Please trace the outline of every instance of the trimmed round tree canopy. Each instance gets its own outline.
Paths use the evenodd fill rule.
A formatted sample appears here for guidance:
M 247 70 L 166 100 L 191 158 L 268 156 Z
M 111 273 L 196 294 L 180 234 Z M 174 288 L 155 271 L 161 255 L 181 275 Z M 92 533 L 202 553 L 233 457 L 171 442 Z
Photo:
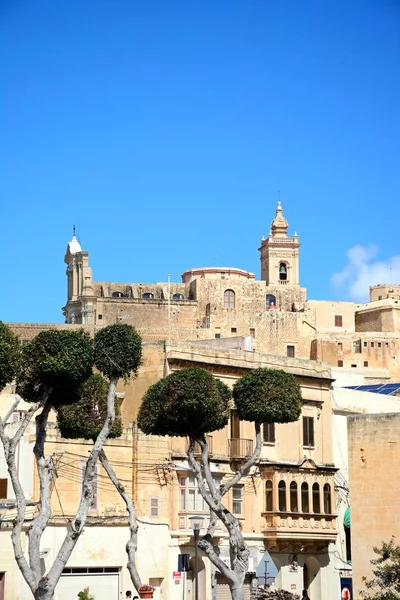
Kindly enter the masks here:
M 91 374 L 93 363 L 93 345 L 89 335 L 82 330 L 75 331 L 59 330 L 41 331 L 32 341 L 24 345 L 22 349 L 22 361 L 21 370 L 17 383 L 17 392 L 27 401 L 36 401 L 41 399 L 45 390 L 59 390 L 75 388 Z M 54 404 L 65 400 L 66 394 L 54 394 Z
M 96 367 L 103 375 L 109 379 L 127 379 L 131 374 L 136 375 L 138 369 L 141 363 L 142 355 L 142 340 L 135 328 L 127 324 L 116 324 L 105 327 L 96 333 L 94 343 L 94 363 Z
M 180 436 L 190 436 L 198 439 L 208 432 L 216 431 L 222 428 L 228 423 L 231 395 L 229 388 L 221 381 L 214 378 L 212 374 L 202 368 L 187 368 L 173 373 L 150 387 L 143 398 L 138 417 L 138 426 L 145 434 Z
M 4 388 L 6 384 L 13 382 L 17 375 L 19 369 L 21 358 L 21 345 L 18 338 L 7 325 L 0 321 L 0 391 Z
M 281 370 L 274 370 L 262 368 L 249 371 L 246 375 L 236 382 L 233 389 L 233 394 L 239 419 L 249 421 L 263 423 L 286 423 L 298 420 L 301 414 L 302 400 L 301 387 L 294 376 Z
M 75 397 L 75 401 L 58 407 L 57 412 L 57 421 L 60 432 L 63 438 L 95 440 L 103 427 L 107 414 L 107 397 L 109 389 L 109 383 L 101 374 L 92 374 L 88 379 L 81 384 L 76 391 Z M 115 406 L 116 414 L 116 418 L 108 438 L 116 438 L 122 435 L 122 426 L 119 403 Z

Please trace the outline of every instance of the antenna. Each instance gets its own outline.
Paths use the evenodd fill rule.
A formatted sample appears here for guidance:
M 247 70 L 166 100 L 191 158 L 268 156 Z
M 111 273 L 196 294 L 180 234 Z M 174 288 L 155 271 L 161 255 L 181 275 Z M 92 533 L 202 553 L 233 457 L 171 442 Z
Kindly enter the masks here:
M 278 202 L 280 202 L 280 190 L 278 190 Z

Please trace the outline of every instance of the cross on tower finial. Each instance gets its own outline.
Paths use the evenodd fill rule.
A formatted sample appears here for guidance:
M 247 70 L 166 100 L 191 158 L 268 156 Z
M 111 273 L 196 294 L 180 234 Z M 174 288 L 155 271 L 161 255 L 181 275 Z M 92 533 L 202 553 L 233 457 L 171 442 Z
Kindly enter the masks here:
M 76 233 L 76 228 L 74 224 L 73 226 L 73 237 L 75 237 Z

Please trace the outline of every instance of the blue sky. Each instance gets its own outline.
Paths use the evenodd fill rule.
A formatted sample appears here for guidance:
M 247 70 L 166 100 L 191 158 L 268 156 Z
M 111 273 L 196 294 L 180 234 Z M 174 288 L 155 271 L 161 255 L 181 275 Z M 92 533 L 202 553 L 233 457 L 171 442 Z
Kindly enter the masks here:
M 267 236 L 279 193 L 292 232 L 296 228 L 301 242 L 301 280 L 311 298 L 362 300 L 369 284 L 400 278 L 399 222 L 400 218 L 400 3 L 395 0 L 212 0 L 40 0 L 2 0 L 0 11 L 1 100 L 0 213 L 2 228 L 0 318 L 7 321 L 61 322 L 66 289 L 64 253 L 75 223 L 83 249 L 88 250 L 95 280 L 151 282 L 179 279 L 185 269 L 201 266 L 235 266 L 259 273 L 258 246 L 262 235 Z

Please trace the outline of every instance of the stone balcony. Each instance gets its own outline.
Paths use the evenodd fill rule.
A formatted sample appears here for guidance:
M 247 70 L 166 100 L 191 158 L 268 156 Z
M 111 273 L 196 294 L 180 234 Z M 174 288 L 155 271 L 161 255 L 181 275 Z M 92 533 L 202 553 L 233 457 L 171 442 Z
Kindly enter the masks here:
M 261 513 L 265 520 L 265 524 L 262 528 L 262 532 L 265 537 L 280 540 L 288 539 L 301 541 L 306 540 L 324 541 L 327 543 L 335 541 L 337 533 L 336 524 L 336 514 L 309 513 L 297 512 L 270 511 Z

